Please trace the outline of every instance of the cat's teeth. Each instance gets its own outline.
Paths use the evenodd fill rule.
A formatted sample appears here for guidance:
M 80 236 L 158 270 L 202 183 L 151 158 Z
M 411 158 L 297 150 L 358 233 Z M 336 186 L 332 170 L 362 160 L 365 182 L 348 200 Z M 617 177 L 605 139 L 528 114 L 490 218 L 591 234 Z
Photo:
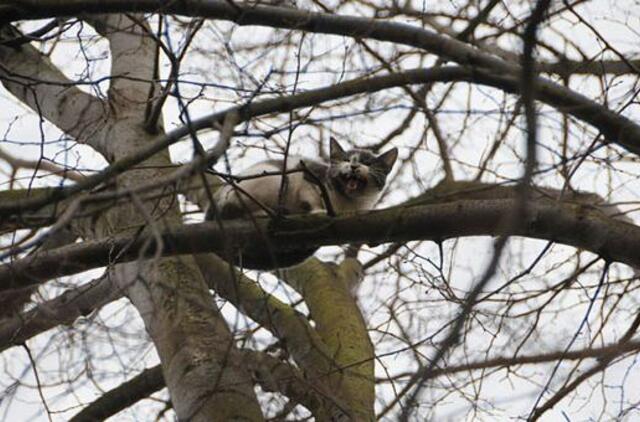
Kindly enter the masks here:
M 347 183 L 347 189 L 350 190 L 357 190 L 359 186 L 359 182 L 355 179 L 350 179 Z

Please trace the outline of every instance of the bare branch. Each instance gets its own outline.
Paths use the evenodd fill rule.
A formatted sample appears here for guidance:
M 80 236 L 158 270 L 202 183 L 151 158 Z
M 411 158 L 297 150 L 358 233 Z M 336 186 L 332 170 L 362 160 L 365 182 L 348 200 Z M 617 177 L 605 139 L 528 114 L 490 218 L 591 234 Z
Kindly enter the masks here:
M 77 422 L 89 422 L 106 419 L 112 416 L 165 387 L 161 365 L 156 366 L 145 370 L 134 378 L 103 394 L 100 398 L 89 404 L 80 412 L 71 418 L 70 421 Z
M 421 28 L 393 22 L 378 21 L 365 18 L 310 12 L 292 8 L 233 4 L 220 0 L 186 1 L 167 4 L 158 0 L 120 0 L 106 3 L 96 0 L 87 0 L 81 3 L 47 0 L 29 4 L 6 5 L 2 7 L 7 20 L 31 19 L 81 13 L 108 13 L 128 11 L 139 11 L 172 13 L 234 21 L 240 25 L 259 25 L 320 33 L 342 35 L 351 37 L 376 39 L 420 48 L 457 63 L 474 67 L 475 72 L 490 70 L 484 77 L 483 83 L 502 81 L 501 85 L 512 79 L 512 90 L 517 90 L 517 82 L 521 71 L 519 66 L 474 48 L 463 42 L 443 36 Z M 541 95 L 537 98 L 546 102 L 550 101 L 549 93 L 553 93 L 551 105 L 566 108 L 568 112 L 599 128 L 609 141 L 618 143 L 636 153 L 640 152 L 640 127 L 631 121 L 562 86 L 546 80 L 538 80 L 538 84 Z M 594 107 L 598 108 L 598 115 L 594 114 Z M 577 113 L 570 110 L 578 107 Z
M 0 158 L 6 161 L 10 165 L 11 165 L 14 171 L 21 169 L 37 169 L 49 172 L 52 174 L 62 178 L 72 180 L 78 182 L 82 181 L 85 177 L 81 174 L 77 172 L 58 165 L 52 162 L 45 160 L 38 160 L 40 161 L 22 159 L 14 156 L 1 149 L 0 150 Z
M 84 182 L 69 187 L 51 191 L 50 195 L 0 204 L 0 218 L 38 208 L 48 203 L 62 200 L 80 191 L 92 188 L 165 149 L 193 131 L 222 125 L 227 114 L 231 112 L 238 113 L 239 121 L 245 121 L 257 116 L 290 110 L 360 93 L 373 92 L 392 87 L 415 83 L 463 81 L 471 81 L 484 84 L 515 93 L 519 91 L 519 81 L 517 77 L 509 77 L 478 69 L 468 69 L 460 67 L 445 67 L 433 69 L 417 69 L 405 72 L 373 78 L 362 78 L 325 88 L 309 91 L 289 97 L 271 99 L 246 105 L 193 120 L 191 125 L 178 128 L 154 142 L 115 162 L 104 170 L 86 178 Z M 538 81 L 537 97 L 561 110 L 592 124 L 602 132 L 605 137 L 612 142 L 617 139 L 621 146 L 640 153 L 640 127 L 627 118 L 592 101 L 581 95 L 555 84 Z
M 115 286 L 109 277 L 105 275 L 77 288 L 68 290 L 59 296 L 40 304 L 35 308 L 13 317 L 0 321 L 0 351 L 23 343 L 30 338 L 42 333 L 61 324 L 71 324 L 79 317 L 87 315 L 105 305 L 123 296 L 123 292 Z
M 354 242 L 372 242 L 376 243 L 415 240 L 441 240 L 454 237 L 500 234 L 504 229 L 502 223 L 517 203 L 512 199 L 495 200 L 462 201 L 428 206 L 400 206 L 359 215 L 347 215 L 335 218 L 316 216 L 293 218 L 275 225 L 267 220 L 258 220 L 258 231 L 252 222 L 232 221 L 225 224 L 226 237 L 222 235 L 217 224 L 210 222 L 182 227 L 163 233 L 164 256 L 222 250 L 229 241 L 233 248 L 265 248 L 264 239 L 259 233 L 267 233 L 267 242 L 274 250 L 283 251 Z M 529 214 L 514 230 L 514 235 L 552 240 L 585 249 L 633 267 L 640 267 L 640 258 L 635 252 L 640 245 L 640 228 L 608 218 L 584 205 L 543 200 L 531 201 Z M 0 290 L 24 287 L 58 276 L 63 276 L 112 263 L 114 255 L 122 262 L 138 259 L 143 251 L 146 257 L 152 257 L 156 251 L 152 248 L 145 248 L 149 241 L 148 234 L 133 238 L 126 236 L 69 246 L 0 266 Z M 388 227 L 384 232 L 378 227 Z
M 15 48 L 5 46 L 0 43 L 0 80 L 5 88 L 26 105 L 65 132 L 75 137 L 78 142 L 89 143 L 99 151 L 98 145 L 90 139 L 103 126 L 108 116 L 103 102 L 97 98 L 80 90 L 67 78 L 60 71 L 50 60 L 31 45 L 25 44 Z M 6 38 L 17 32 L 11 26 L 4 26 L 0 32 L 0 38 Z

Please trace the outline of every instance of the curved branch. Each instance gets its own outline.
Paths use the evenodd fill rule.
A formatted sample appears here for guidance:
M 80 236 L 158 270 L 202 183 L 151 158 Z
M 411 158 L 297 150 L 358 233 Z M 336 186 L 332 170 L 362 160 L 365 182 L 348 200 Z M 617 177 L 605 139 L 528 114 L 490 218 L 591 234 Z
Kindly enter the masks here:
M 555 74 L 565 77 L 572 75 L 583 75 L 602 76 L 609 75 L 618 76 L 628 74 L 637 74 L 637 70 L 640 66 L 640 62 L 637 58 L 628 60 L 610 60 L 596 59 L 572 60 L 560 55 L 555 51 L 556 61 L 542 61 L 537 64 L 537 71 L 545 73 Z M 419 19 L 439 33 L 468 42 L 486 52 L 497 56 L 506 61 L 518 61 L 518 54 L 501 47 L 494 42 L 490 42 L 486 39 L 464 39 L 460 37 L 468 31 L 457 32 L 452 25 L 443 23 L 434 16 L 430 16 L 422 10 L 413 8 L 408 2 L 401 6 L 394 4 L 391 10 L 393 16 L 403 15 Z M 491 8 L 494 2 L 490 2 L 469 24 L 470 28 L 477 19 L 481 18 L 482 12 Z M 550 14 L 556 15 L 563 10 L 557 9 Z M 515 33 L 515 27 L 509 31 Z M 463 15 L 456 17 L 465 19 Z M 522 24 L 527 21 L 526 19 L 519 24 Z
M 29 44 L 24 44 L 18 47 L 8 47 L 0 43 L 0 83 L 13 95 L 40 116 L 46 119 L 63 131 L 74 137 L 81 143 L 90 142 L 91 138 L 106 120 L 106 110 L 103 101 L 94 96 L 84 92 L 77 87 L 54 65 L 48 57 Z M 9 25 L 3 27 L 0 23 L 0 40 L 20 33 Z M 91 146 L 99 152 L 103 152 L 96 143 L 92 142 Z
M 71 418 L 70 421 L 75 422 L 90 422 L 98 420 L 104 420 L 112 416 L 165 387 L 165 383 L 162 372 L 161 365 L 156 366 L 145 370 L 137 376 L 113 389 L 106 392 L 99 398 L 88 405 L 81 411 Z
M 268 247 L 280 252 L 346 243 L 369 242 L 377 243 L 416 240 L 441 240 L 458 237 L 501 234 L 504 230 L 503 222 L 516 205 L 515 199 L 463 200 L 449 203 L 430 205 L 399 206 L 358 215 L 346 215 L 333 218 L 318 216 L 293 217 L 278 223 L 263 219 L 257 222 L 258 228 L 251 222 L 237 220 L 226 222 L 223 233 L 215 221 L 179 227 L 162 234 L 165 256 L 213 251 L 221 252 L 227 247 L 242 249 Z M 613 261 L 621 262 L 636 268 L 640 267 L 640 227 L 612 219 L 586 205 L 538 199 L 531 201 L 528 215 L 513 231 L 514 235 L 550 240 L 591 251 Z M 155 244 L 145 235 L 134 236 L 122 236 L 72 245 L 28 257 L 0 267 L 0 291 L 34 285 L 51 278 L 69 275 L 97 267 L 136 260 L 142 257 L 151 258 L 157 253 L 149 244 Z
M 85 176 L 78 172 L 59 165 L 51 161 L 45 160 L 29 160 L 17 157 L 16 157 L 0 148 L 0 159 L 4 160 L 12 167 L 13 171 L 24 169 L 41 170 L 64 179 L 68 179 L 77 182 L 84 180 Z
M 327 346 L 340 370 L 333 373 L 330 380 L 333 391 L 350 403 L 356 420 L 375 420 L 374 405 L 375 400 L 374 361 L 375 351 L 368 334 L 367 325 L 354 297 L 351 288 L 359 282 L 363 274 L 361 265 L 355 258 L 347 258 L 338 266 L 331 263 L 325 263 L 317 259 L 309 259 L 305 263 L 282 272 L 283 280 L 294 287 L 304 298 L 310 312 L 316 325 L 316 330 Z M 349 336 L 349 346 L 345 347 L 345 335 Z
M 8 217 L 15 214 L 37 209 L 49 203 L 63 200 L 77 193 L 94 187 L 172 145 L 191 132 L 222 125 L 228 113 L 238 113 L 239 122 L 246 121 L 252 118 L 273 113 L 286 112 L 324 102 L 362 93 L 376 92 L 385 89 L 411 84 L 423 83 L 468 81 L 494 87 L 514 94 L 519 91 L 519 81 L 517 76 L 500 75 L 486 70 L 451 66 L 427 69 L 415 69 L 399 73 L 371 78 L 365 77 L 323 88 L 312 90 L 286 97 L 280 97 L 252 103 L 215 113 L 193 120 L 190 125 L 178 128 L 161 137 L 156 141 L 115 162 L 104 170 L 86 178 L 83 182 L 67 187 L 51 190 L 48 194 L 33 198 L 0 203 L 0 217 Z M 598 128 L 609 141 L 618 140 L 619 144 L 630 150 L 640 154 L 640 127 L 630 120 L 583 96 L 551 82 L 539 80 L 536 92 L 537 98 Z
M 133 166 L 142 162 L 193 132 L 212 127 L 221 127 L 228 114 L 238 113 L 238 123 L 259 116 L 281 112 L 286 112 L 324 102 L 362 93 L 373 92 L 392 87 L 415 83 L 460 81 L 470 76 L 470 70 L 459 67 L 433 69 L 416 69 L 411 71 L 374 78 L 361 78 L 324 88 L 309 91 L 286 97 L 279 97 L 232 108 L 192 120 L 191 124 L 180 127 L 162 136 L 156 141 L 141 148 L 136 152 L 115 162 L 100 172 L 87 177 L 83 182 L 67 187 L 52 190 L 44 195 L 32 198 L 0 203 L 0 217 L 8 217 L 14 214 L 22 214 L 26 211 L 37 209 L 47 204 L 64 200 L 79 192 L 93 188 Z
M 618 76 L 637 73 L 636 69 L 640 67 L 640 59 L 632 59 L 627 61 L 617 60 L 600 60 L 594 59 L 592 60 L 562 60 L 555 62 L 546 62 L 538 63 L 537 68 L 538 72 L 553 73 L 564 76 L 567 75 L 589 75 L 601 77 L 607 75 Z
M 6 21 L 74 15 L 80 13 L 108 13 L 141 11 L 156 13 L 170 13 L 233 21 L 239 25 L 254 25 L 293 29 L 303 31 L 373 39 L 411 46 L 425 50 L 457 63 L 484 69 L 494 76 L 499 75 L 517 78 L 521 71 L 519 66 L 482 51 L 456 39 L 450 38 L 416 26 L 367 18 L 312 12 L 298 9 L 235 3 L 219 0 L 185 0 L 178 2 L 167 2 L 159 0 L 118 0 L 106 2 L 99 0 L 70 1 L 50 0 L 33 0 L 0 7 L 0 11 Z M 599 106 L 599 111 L 607 111 L 601 117 L 585 110 L 580 118 L 597 127 L 610 142 L 617 142 L 625 148 L 636 153 L 640 153 L 640 127 L 633 122 L 562 86 L 538 77 L 537 84 L 540 90 L 546 89 L 562 95 L 553 97 L 556 103 L 563 104 L 563 96 L 570 97 L 572 102 L 579 98 L 579 108 Z M 576 104 L 565 104 L 570 108 Z
M 552 362 L 560 360 L 566 361 L 575 360 L 594 359 L 611 361 L 611 360 L 627 353 L 636 352 L 640 350 L 640 340 L 624 341 L 614 343 L 597 348 L 587 348 L 568 351 L 562 350 L 541 353 L 532 355 L 512 356 L 500 356 L 456 365 L 442 366 L 433 370 L 434 377 L 472 371 L 524 365 L 529 365 Z M 394 380 L 413 375 L 414 371 L 396 374 L 392 377 Z M 377 379 L 378 383 L 387 379 Z
M 548 352 L 533 355 L 515 356 L 500 356 L 479 361 L 474 361 L 456 365 L 443 365 L 432 370 L 432 378 L 459 373 L 474 371 L 485 371 L 489 369 L 497 369 L 525 365 L 545 363 L 557 361 L 580 360 L 594 358 L 601 362 L 609 362 L 627 353 L 636 353 L 640 348 L 640 341 L 630 341 L 622 340 L 622 341 L 598 348 L 590 348 L 568 351 L 564 350 Z M 394 408 L 403 396 L 399 395 L 391 402 L 376 416 L 380 419 Z M 377 382 L 385 382 L 389 380 L 397 380 L 411 377 L 416 371 L 396 374 L 389 379 L 377 379 Z M 405 386 L 404 391 L 409 390 Z
M 114 285 L 110 277 L 105 275 L 77 288 L 71 289 L 56 297 L 39 305 L 33 309 L 0 321 L 0 352 L 12 347 L 23 343 L 28 339 L 61 324 L 71 324 L 79 317 L 90 313 L 108 303 L 121 297 L 124 293 Z

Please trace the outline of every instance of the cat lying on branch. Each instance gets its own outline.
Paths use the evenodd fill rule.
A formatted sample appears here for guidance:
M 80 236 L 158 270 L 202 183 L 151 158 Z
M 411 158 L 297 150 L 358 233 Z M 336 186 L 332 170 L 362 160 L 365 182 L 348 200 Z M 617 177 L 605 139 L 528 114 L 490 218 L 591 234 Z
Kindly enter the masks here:
M 330 139 L 330 159 L 329 163 L 291 156 L 284 160 L 269 160 L 255 164 L 238 175 L 239 182 L 230 181 L 214 194 L 215 207 L 210 207 L 207 213 L 207 219 L 218 219 L 223 220 L 263 216 L 280 217 L 289 214 L 308 214 L 325 213 L 332 216 L 337 213 L 354 212 L 371 209 L 374 205 L 385 186 L 387 177 L 397 159 L 398 151 L 394 148 L 380 155 L 366 149 L 353 149 L 346 152 L 335 139 Z M 249 269 L 271 269 L 291 266 L 300 263 L 312 255 L 316 249 L 284 254 L 275 254 L 268 250 L 263 249 L 254 251 L 245 250 L 233 257 L 236 264 Z

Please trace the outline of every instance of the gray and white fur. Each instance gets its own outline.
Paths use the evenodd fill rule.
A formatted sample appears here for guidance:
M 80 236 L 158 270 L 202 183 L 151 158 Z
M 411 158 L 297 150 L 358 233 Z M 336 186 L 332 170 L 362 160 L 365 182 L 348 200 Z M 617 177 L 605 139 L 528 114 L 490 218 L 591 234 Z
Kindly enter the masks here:
M 299 157 L 289 156 L 286 165 L 288 170 L 294 171 L 286 175 L 287 179 L 286 188 L 280 201 L 284 160 L 269 160 L 255 164 L 238 175 L 241 180 L 235 184 L 227 184 L 217 191 L 214 197 L 221 220 L 239 218 L 249 215 L 260 216 L 268 215 L 266 208 L 274 213 L 293 214 L 326 213 L 327 209 L 319 182 L 323 185 L 333 209 L 337 213 L 354 212 L 371 209 L 375 204 L 385 186 L 386 180 L 397 158 L 398 152 L 396 147 L 378 156 L 368 149 L 353 149 L 346 152 L 335 139 L 330 139 L 330 162 L 326 163 Z M 246 250 L 242 260 L 242 265 L 247 268 L 263 269 L 295 265 L 308 257 L 316 250 L 312 250 L 286 256 L 263 258 L 248 256 Z M 208 213 L 207 218 L 213 219 L 212 213 Z

